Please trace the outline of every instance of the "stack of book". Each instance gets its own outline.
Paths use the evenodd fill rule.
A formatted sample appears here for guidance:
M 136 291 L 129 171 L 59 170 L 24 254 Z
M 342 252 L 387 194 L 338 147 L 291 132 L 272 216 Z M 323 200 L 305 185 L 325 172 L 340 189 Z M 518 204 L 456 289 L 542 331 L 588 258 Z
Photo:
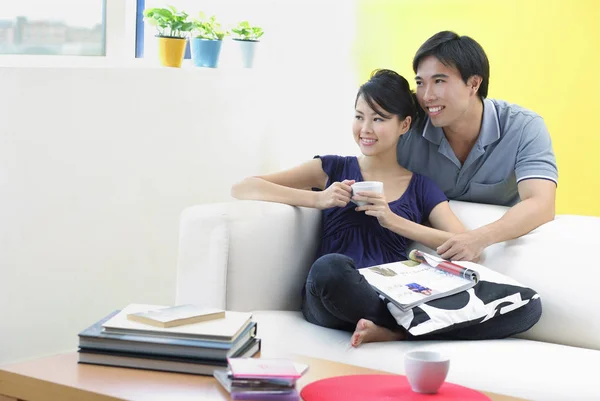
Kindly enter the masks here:
M 79 362 L 83 363 L 164 371 L 208 375 L 213 375 L 214 371 L 228 366 L 227 360 L 231 357 L 252 357 L 260 351 L 261 341 L 257 336 L 257 324 L 252 320 L 252 313 L 227 311 L 216 318 L 189 324 L 180 324 L 169 328 L 167 324 L 142 322 L 141 318 L 134 319 L 134 315 L 140 315 L 146 312 L 167 307 L 152 305 L 132 304 L 121 310 L 116 310 L 86 329 L 79 333 Z
M 233 400 L 263 400 L 296 401 L 300 399 L 296 386 L 296 382 L 308 369 L 308 365 L 295 363 L 286 359 L 238 358 L 228 358 L 228 369 L 215 370 L 213 375 L 229 394 Z

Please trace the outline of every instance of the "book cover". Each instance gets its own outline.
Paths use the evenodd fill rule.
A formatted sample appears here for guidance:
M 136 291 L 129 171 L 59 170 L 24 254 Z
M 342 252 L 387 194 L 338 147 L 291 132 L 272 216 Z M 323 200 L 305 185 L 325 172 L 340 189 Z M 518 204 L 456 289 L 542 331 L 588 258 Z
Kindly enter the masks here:
M 302 373 L 298 371 L 293 361 L 285 359 L 246 358 L 228 358 L 229 366 L 233 379 L 244 378 L 279 378 L 296 379 L 301 377 Z
M 223 369 L 214 371 L 214 375 L 223 387 L 230 393 L 239 391 L 284 392 L 295 388 L 297 378 L 276 377 L 244 378 L 234 377 L 230 369 Z M 303 375 L 308 369 L 308 365 L 294 362 L 295 368 L 299 375 Z
M 228 363 L 224 361 L 211 361 L 193 358 L 161 356 L 140 354 L 123 352 L 109 352 L 80 348 L 78 351 L 79 358 L 78 363 L 142 369 L 205 375 L 213 375 L 214 371 L 218 369 L 223 369 Z M 251 357 L 260 351 L 262 341 L 258 338 L 252 338 L 239 353 L 240 356 L 247 357 Z
M 217 319 L 225 318 L 225 311 L 217 308 L 204 308 L 189 304 L 162 308 L 128 314 L 127 317 L 130 320 L 158 327 L 167 328 Z
M 295 387 L 295 382 L 291 383 L 284 381 L 282 383 L 272 382 L 277 379 L 262 380 L 264 379 L 238 379 L 234 382 L 232 379 L 230 370 L 225 369 L 219 369 L 214 371 L 213 375 L 228 393 L 244 391 L 251 391 L 265 393 L 282 393 L 292 391 Z M 239 381 L 244 381 L 244 383 L 240 385 Z
M 276 393 L 276 394 L 256 392 L 238 392 L 234 391 L 230 394 L 232 400 L 262 401 L 300 401 L 300 395 L 295 388 L 291 391 L 284 393 Z
M 225 318 L 167 328 L 156 327 L 129 320 L 126 315 L 167 307 L 158 305 L 130 304 L 116 315 L 103 324 L 105 332 L 110 333 L 151 335 L 174 338 L 186 338 L 219 341 L 232 342 L 238 337 L 251 322 L 252 314 L 249 312 L 244 312 L 226 311 Z
M 215 369 L 213 375 L 217 380 L 230 395 L 232 400 L 278 400 L 295 401 L 301 399 L 296 389 L 295 384 L 296 379 L 286 379 L 269 377 L 265 378 L 245 379 L 234 378 L 230 370 L 222 369 Z M 297 372 L 301 375 L 308 369 L 308 365 L 294 363 Z
M 116 310 L 79 333 L 79 346 L 83 348 L 110 351 L 130 352 L 161 355 L 184 356 L 217 360 L 224 360 L 235 355 L 237 351 L 243 347 L 248 340 L 256 336 L 257 330 L 257 322 L 252 322 L 233 342 L 211 341 L 195 339 L 164 337 L 139 334 L 128 334 L 112 333 L 104 331 L 102 325 L 121 311 Z
M 423 303 L 458 293 L 473 287 L 478 281 L 477 272 L 457 266 L 456 270 L 451 263 L 419 251 L 421 255 L 426 255 L 427 264 L 417 261 L 397 262 L 364 268 L 358 270 L 367 280 L 372 287 L 401 310 L 406 311 Z

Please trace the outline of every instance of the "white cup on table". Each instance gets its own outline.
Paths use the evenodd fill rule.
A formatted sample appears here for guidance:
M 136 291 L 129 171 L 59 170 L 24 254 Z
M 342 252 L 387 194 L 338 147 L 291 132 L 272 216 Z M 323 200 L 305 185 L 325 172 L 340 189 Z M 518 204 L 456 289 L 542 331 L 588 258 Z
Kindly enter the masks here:
M 449 358 L 439 352 L 424 350 L 414 350 L 406 353 L 404 359 L 406 376 L 411 387 L 414 392 L 428 394 L 436 394 L 446 378 L 449 370 L 450 362 Z

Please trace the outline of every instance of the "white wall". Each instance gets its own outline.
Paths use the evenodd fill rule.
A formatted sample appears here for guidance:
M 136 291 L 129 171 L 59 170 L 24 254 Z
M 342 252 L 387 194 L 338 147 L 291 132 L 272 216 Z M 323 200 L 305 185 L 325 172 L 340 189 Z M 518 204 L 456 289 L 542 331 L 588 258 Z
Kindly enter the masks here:
M 265 134 L 265 120 L 255 120 L 258 81 L 250 81 L 251 72 L 228 75 L 227 80 L 215 79 L 215 71 L 152 69 L 0 69 L 0 111 L 0 295 L 0 362 L 74 347 L 77 332 L 101 316 L 130 302 L 172 303 L 174 299 L 178 215 L 184 207 L 195 203 L 226 200 L 231 183 L 246 170 L 258 170 L 269 164 L 269 156 L 262 152 L 258 138 Z
M 315 154 L 356 152 L 350 131 L 355 83 L 349 56 L 350 47 L 342 39 L 349 20 L 342 28 L 334 23 L 328 28 L 342 35 L 315 42 L 295 39 L 296 49 L 272 47 L 273 62 L 255 70 L 139 67 L 98 68 L 40 67 L 0 68 L 0 364 L 77 348 L 77 333 L 113 310 L 134 302 L 166 304 L 174 303 L 178 220 L 182 208 L 199 203 L 229 200 L 230 184 L 248 175 L 264 173 L 309 159 Z

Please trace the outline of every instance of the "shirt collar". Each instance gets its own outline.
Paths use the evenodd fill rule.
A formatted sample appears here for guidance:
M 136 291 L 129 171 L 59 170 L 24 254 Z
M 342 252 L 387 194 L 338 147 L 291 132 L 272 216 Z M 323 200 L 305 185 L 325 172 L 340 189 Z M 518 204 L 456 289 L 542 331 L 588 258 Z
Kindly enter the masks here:
M 481 129 L 479 135 L 478 142 L 481 147 L 484 147 L 500 139 L 500 128 L 497 111 L 493 101 L 487 98 L 483 100 L 483 113 Z M 436 145 L 440 145 L 445 136 L 442 128 L 433 126 L 428 116 L 423 131 L 422 136 L 430 142 Z
M 423 130 L 422 136 L 430 142 L 436 145 L 440 145 L 445 136 L 442 128 L 433 126 L 430 121 L 428 116 Z
M 491 144 L 500 139 L 500 127 L 499 123 L 498 114 L 495 105 L 492 100 L 486 98 L 483 102 L 483 106 L 484 106 L 482 122 L 480 133 L 478 140 L 479 144 L 484 147 Z

